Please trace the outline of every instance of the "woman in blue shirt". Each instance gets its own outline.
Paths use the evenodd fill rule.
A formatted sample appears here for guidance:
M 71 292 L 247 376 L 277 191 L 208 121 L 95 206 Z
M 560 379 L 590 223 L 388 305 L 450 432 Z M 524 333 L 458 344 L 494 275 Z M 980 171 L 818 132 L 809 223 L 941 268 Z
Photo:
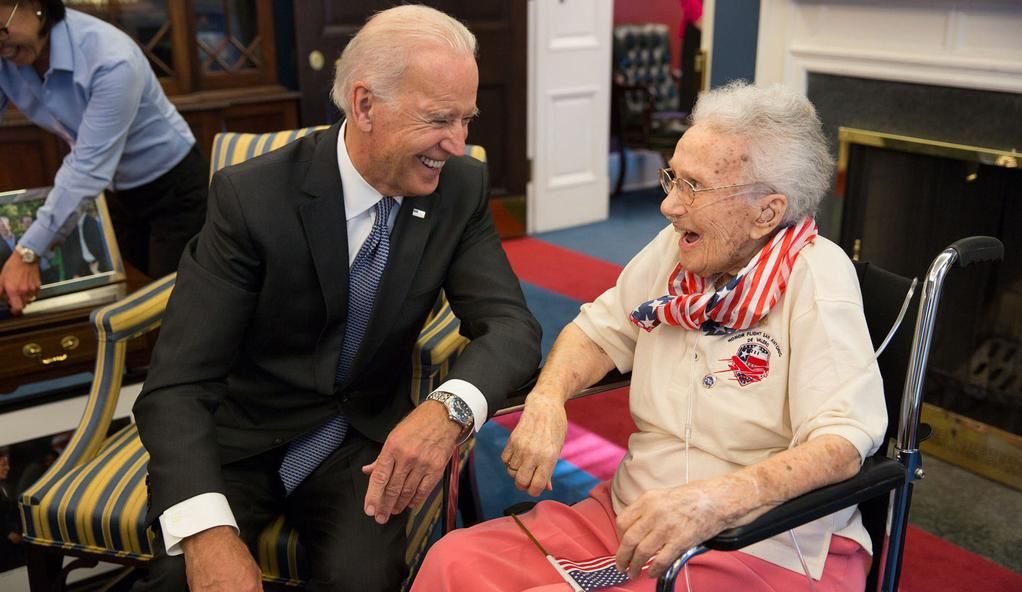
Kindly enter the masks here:
M 142 51 L 131 38 L 113 26 L 87 14 L 65 8 L 61 0 L 0 0 L 0 119 L 8 101 L 38 125 L 60 136 L 72 147 L 56 175 L 52 189 L 31 228 L 18 240 L 17 256 L 10 256 L 0 272 L 0 295 L 6 295 L 15 315 L 34 298 L 40 285 L 39 256 L 63 240 L 74 227 L 81 202 L 106 192 L 120 248 L 128 262 L 154 278 L 174 271 L 186 243 L 200 229 L 205 217 L 208 165 L 197 150 L 190 128 L 167 98 Z

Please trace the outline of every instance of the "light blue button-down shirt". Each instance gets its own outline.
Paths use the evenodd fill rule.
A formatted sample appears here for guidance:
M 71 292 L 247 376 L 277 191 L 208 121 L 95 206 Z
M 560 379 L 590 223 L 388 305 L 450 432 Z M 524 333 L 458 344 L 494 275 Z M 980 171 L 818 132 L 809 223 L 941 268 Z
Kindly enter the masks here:
M 37 220 L 18 242 L 40 254 L 69 232 L 77 216 L 77 208 L 83 199 L 94 197 L 107 188 L 118 190 L 135 188 L 157 179 L 181 161 L 196 142 L 186 123 L 167 98 L 142 51 L 130 37 L 104 21 L 69 8 L 64 20 L 54 25 L 50 33 L 50 67 L 42 81 L 31 66 L 18 66 L 0 58 L 0 118 L 8 100 L 36 124 L 57 134 L 72 147 L 57 173 L 52 190 L 37 214 Z

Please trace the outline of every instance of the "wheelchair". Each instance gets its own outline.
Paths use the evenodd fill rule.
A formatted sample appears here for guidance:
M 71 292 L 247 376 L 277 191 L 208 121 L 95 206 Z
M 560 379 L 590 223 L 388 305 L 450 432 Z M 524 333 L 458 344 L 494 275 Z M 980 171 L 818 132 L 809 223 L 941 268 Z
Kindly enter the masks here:
M 936 256 L 926 273 L 918 303 L 914 297 L 918 283 L 868 263 L 855 262 L 869 331 L 883 379 L 889 422 L 885 441 L 892 443 L 865 460 L 857 476 L 799 496 L 773 509 L 747 525 L 729 529 L 683 553 L 657 581 L 656 592 L 673 592 L 677 577 L 689 560 L 710 550 L 735 551 L 856 504 L 873 544 L 874 560 L 866 580 L 866 591 L 895 592 L 898 588 L 913 485 L 925 476 L 918 444 L 930 435 L 930 426 L 920 423 L 924 377 L 944 279 L 954 265 L 965 267 L 979 262 L 1003 259 L 1003 244 L 994 237 L 978 236 L 958 240 Z M 452 461 L 446 495 L 445 531 L 454 529 L 458 502 L 458 465 Z M 598 383 L 574 395 L 573 399 L 598 394 L 628 385 L 630 376 L 613 371 Z M 522 410 L 530 384 L 509 396 L 509 406 L 497 411 L 497 416 Z M 463 495 L 460 506 L 466 523 L 471 523 L 474 510 Z M 903 319 L 915 315 L 914 333 L 899 330 Z M 464 472 L 460 487 L 474 489 Z M 521 503 L 513 511 L 525 511 Z

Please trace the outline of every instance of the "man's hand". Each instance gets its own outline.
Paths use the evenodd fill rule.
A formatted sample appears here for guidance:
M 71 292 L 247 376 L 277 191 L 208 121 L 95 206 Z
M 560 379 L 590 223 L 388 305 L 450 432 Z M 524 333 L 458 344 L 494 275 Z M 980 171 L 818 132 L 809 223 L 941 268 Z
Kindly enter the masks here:
M 437 401 L 426 400 L 397 425 L 389 435 L 379 455 L 373 463 L 362 468 L 363 472 L 369 475 L 369 484 L 365 500 L 364 511 L 380 524 L 385 524 L 392 515 L 398 514 L 410 506 L 418 506 L 424 501 L 443 475 L 443 471 L 455 448 L 461 427 L 449 418 L 446 407 Z
M 244 543 L 231 526 L 217 526 L 188 537 L 181 542 L 186 564 L 186 572 L 189 589 L 193 591 L 253 592 L 262 591 L 261 570 Z
M 20 314 L 26 305 L 33 301 L 41 285 L 39 266 L 38 262 L 30 264 L 24 262 L 16 252 L 9 257 L 0 272 L 0 296 L 6 295 L 10 305 L 11 312 L 16 315 Z
M 545 489 L 552 489 L 552 475 L 558 458 L 565 441 L 567 429 L 566 411 L 562 399 L 558 396 L 547 396 L 535 389 L 527 398 L 521 418 L 509 438 L 501 457 L 509 474 L 515 481 L 516 487 L 521 490 L 527 490 L 530 496 L 537 496 Z

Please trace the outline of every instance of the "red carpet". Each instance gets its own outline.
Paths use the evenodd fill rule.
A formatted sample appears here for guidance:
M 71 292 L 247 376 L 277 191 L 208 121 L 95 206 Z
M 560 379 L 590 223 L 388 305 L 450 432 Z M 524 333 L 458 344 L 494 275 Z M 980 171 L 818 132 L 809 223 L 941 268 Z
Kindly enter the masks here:
M 929 592 L 945 590 L 959 592 L 1022 592 L 1022 574 L 1016 573 L 920 529 L 909 526 L 903 558 L 903 565 L 900 592 Z
M 521 280 L 581 302 L 591 301 L 613 285 L 622 268 L 617 265 L 535 239 L 524 238 L 504 241 L 503 246 L 515 272 Z
M 1022 576 L 920 529 L 910 526 L 906 541 L 900 590 L 906 592 L 952 591 L 957 592 L 1022 592 Z M 622 267 L 539 240 L 526 238 L 504 242 L 504 247 L 515 271 L 522 281 L 582 302 L 590 301 L 614 283 Z M 616 447 L 626 448 L 629 435 L 636 429 L 628 412 L 627 387 L 568 403 L 568 416 L 573 425 L 599 436 Z M 512 428 L 518 417 L 508 417 L 506 427 Z

